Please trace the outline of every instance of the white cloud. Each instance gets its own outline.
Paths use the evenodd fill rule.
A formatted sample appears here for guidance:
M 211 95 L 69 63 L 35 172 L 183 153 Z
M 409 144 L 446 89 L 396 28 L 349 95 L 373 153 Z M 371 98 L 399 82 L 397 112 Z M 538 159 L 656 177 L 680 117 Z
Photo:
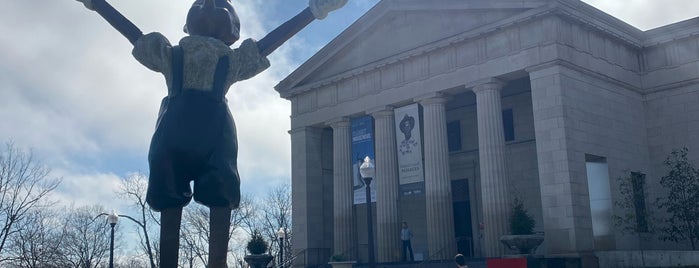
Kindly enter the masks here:
M 116 192 L 119 190 L 121 178 L 115 174 L 103 173 L 73 173 L 69 171 L 60 170 L 56 170 L 51 174 L 62 178 L 62 182 L 58 189 L 51 196 L 63 206 L 73 205 L 76 207 L 98 205 L 102 205 L 106 210 L 128 211 L 128 206 L 127 202 L 117 197 Z
M 660 1 L 654 0 L 629 0 L 621 1 L 599 0 L 585 0 L 583 1 L 642 30 L 647 30 L 699 16 L 699 1 L 687 0 L 664 0 Z

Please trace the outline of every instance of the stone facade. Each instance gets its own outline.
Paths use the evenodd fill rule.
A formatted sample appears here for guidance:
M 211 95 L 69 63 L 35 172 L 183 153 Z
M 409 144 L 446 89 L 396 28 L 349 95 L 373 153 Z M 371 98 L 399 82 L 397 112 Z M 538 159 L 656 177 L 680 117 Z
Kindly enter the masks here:
M 397 261 L 400 255 L 395 253 L 396 229 L 403 220 L 409 221 L 415 235 L 413 246 L 420 259 L 446 259 L 464 250 L 456 236 L 467 238 L 469 256 L 494 257 L 506 252 L 495 238 L 508 232 L 506 223 L 512 198 L 519 197 L 536 221 L 535 231 L 544 232 L 546 240 L 537 253 L 549 256 L 579 254 L 593 251 L 630 250 L 645 248 L 683 248 L 683 245 L 650 242 L 616 231 L 598 236 L 600 216 L 593 213 L 587 162 L 602 161 L 607 171 L 611 201 L 619 199 L 617 178 L 629 171 L 644 172 L 651 187 L 646 200 L 653 200 L 662 193 L 656 186 L 664 171 L 662 161 L 673 149 L 685 146 L 695 153 L 698 149 L 693 141 L 699 139 L 699 47 L 699 18 L 642 32 L 578 0 L 509 1 L 505 0 L 384 0 L 275 87 L 282 97 L 292 101 L 291 131 L 292 147 L 293 242 L 295 254 L 302 254 L 295 265 L 308 266 L 324 263 L 332 252 L 349 251 L 358 261 L 366 261 L 366 223 L 357 205 L 347 204 L 345 195 L 332 193 L 349 187 L 336 181 L 347 179 L 346 152 L 347 138 L 346 119 L 366 115 L 376 117 L 377 156 L 394 168 L 391 142 L 396 142 L 389 121 L 394 107 L 420 103 L 426 191 L 424 196 L 395 196 L 396 171 L 379 168 L 377 193 L 378 261 Z M 501 135 L 503 118 L 499 111 L 511 111 L 514 137 L 505 141 Z M 446 125 L 457 122 L 460 147 L 447 150 L 449 135 Z M 466 201 L 466 214 L 455 213 L 456 203 Z M 696 153 L 690 155 L 693 161 L 699 160 Z M 463 233 L 463 225 L 471 229 Z

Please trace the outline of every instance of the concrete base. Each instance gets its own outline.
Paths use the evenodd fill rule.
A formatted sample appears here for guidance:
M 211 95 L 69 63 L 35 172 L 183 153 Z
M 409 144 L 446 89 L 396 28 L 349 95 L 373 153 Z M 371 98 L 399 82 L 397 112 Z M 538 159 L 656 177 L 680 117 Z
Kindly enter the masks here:
M 618 268 L 647 267 L 694 267 L 699 266 L 699 251 L 675 251 L 653 250 L 646 250 L 642 251 L 612 251 L 594 252 L 598 259 L 601 268 L 613 267 Z
M 519 267 L 534 268 L 598 268 L 597 258 L 593 255 L 589 254 L 576 255 L 566 256 L 548 256 L 546 257 L 538 255 L 507 255 L 502 258 L 496 259 L 489 259 L 487 267 L 492 268 L 506 267 L 509 268 Z

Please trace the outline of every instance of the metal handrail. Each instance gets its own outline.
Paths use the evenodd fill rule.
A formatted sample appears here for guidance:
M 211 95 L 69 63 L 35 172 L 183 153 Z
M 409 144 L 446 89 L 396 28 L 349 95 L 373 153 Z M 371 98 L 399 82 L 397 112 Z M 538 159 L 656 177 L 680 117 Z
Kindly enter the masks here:
M 427 258 L 422 261 L 414 266 L 415 267 L 424 267 L 424 265 L 428 262 L 432 261 L 432 258 L 437 255 L 443 253 L 446 249 L 447 248 L 451 246 L 447 245 L 443 247 L 436 252 L 434 253 L 429 253 L 431 254 L 427 256 Z M 443 262 L 446 260 L 442 259 L 439 259 L 439 261 Z
M 292 262 L 301 255 L 305 253 L 307 250 L 308 249 L 303 249 L 292 256 L 292 257 L 285 261 L 279 264 L 279 267 L 286 267 L 286 265 Z

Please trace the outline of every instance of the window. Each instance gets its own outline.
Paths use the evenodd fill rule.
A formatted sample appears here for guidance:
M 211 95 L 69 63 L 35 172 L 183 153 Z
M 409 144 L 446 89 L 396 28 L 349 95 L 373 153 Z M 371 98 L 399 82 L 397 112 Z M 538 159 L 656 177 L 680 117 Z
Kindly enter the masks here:
M 448 147 L 449 152 L 457 151 L 461 150 L 461 134 L 460 121 L 454 121 L 447 124 Z
M 502 111 L 503 127 L 504 131 L 504 135 L 505 141 L 511 141 L 515 140 L 514 125 L 513 110 L 511 109 L 507 109 Z
M 631 181 L 633 189 L 633 199 L 635 210 L 637 229 L 640 232 L 648 232 L 647 213 L 646 209 L 644 187 L 645 189 L 645 174 L 638 172 L 631 172 Z
M 592 228 L 595 250 L 607 250 L 614 249 L 615 245 L 613 231 L 614 227 L 612 221 L 612 217 L 613 205 L 611 195 L 611 190 L 609 180 L 609 173 L 607 159 L 603 157 L 586 154 L 585 157 L 590 209 L 592 224 Z

